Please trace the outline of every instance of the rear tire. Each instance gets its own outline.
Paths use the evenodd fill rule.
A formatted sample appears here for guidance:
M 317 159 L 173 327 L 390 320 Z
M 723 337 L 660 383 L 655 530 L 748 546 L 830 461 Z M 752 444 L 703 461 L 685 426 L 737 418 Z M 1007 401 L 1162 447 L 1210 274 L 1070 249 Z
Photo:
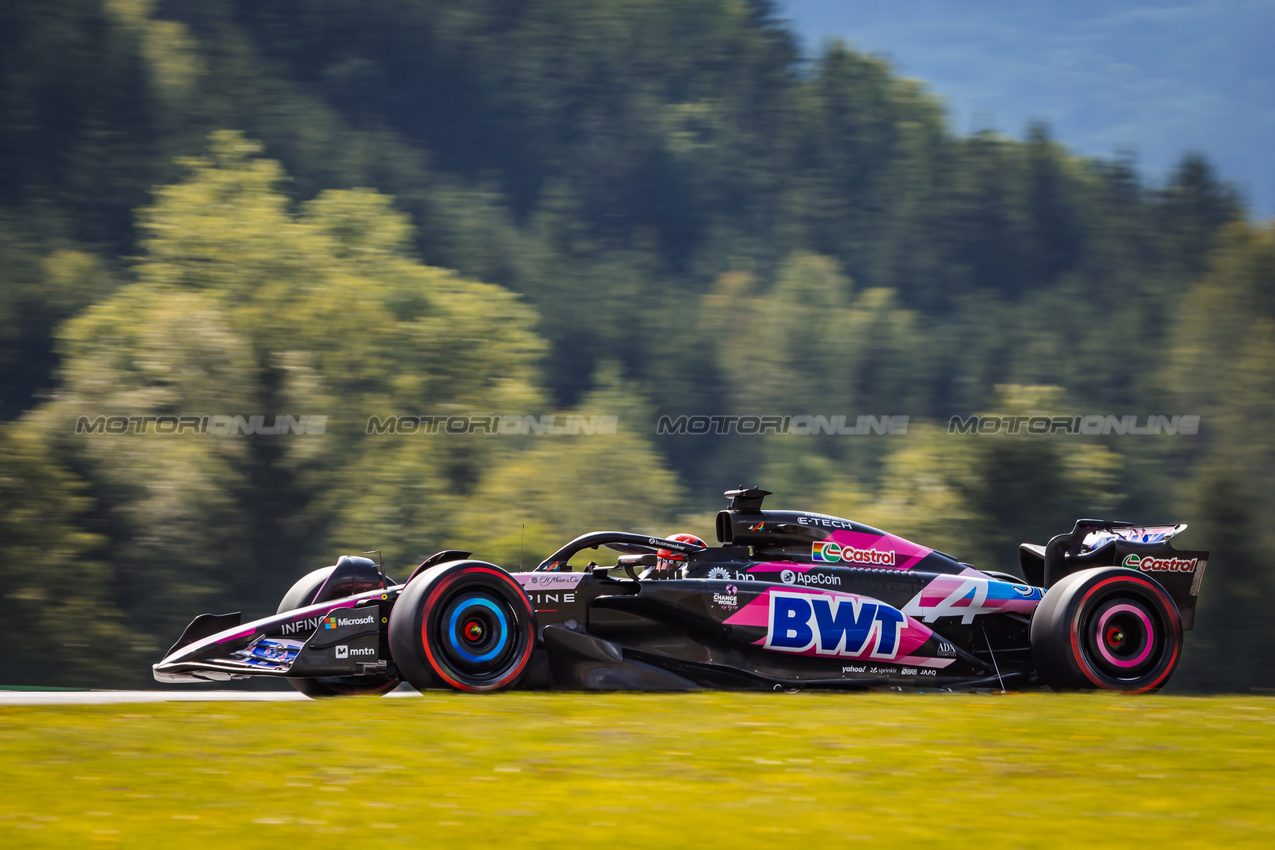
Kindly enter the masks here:
M 1044 683 L 1057 690 L 1098 688 L 1131 693 L 1143 693 L 1160 689 L 1174 672 L 1181 656 L 1182 624 L 1176 605 L 1157 582 L 1131 569 L 1107 567 L 1084 570 L 1067 576 L 1049 589 L 1035 612 L 1030 626 L 1030 642 L 1037 669 Z
M 535 620 L 531 604 L 521 586 L 506 571 L 482 562 L 468 561 L 432 568 L 411 581 L 401 593 L 390 615 L 389 646 L 399 673 L 418 691 L 442 685 L 470 693 L 501 690 L 516 684 L 526 670 L 535 645 Z
M 309 678 L 287 678 L 288 682 L 298 691 L 310 698 L 366 694 L 383 694 L 397 686 L 399 680 L 395 676 L 374 675 L 364 676 Z M 278 606 L 277 613 L 281 613 L 310 605 L 335 568 L 330 566 L 313 571 L 296 582 L 284 596 Z

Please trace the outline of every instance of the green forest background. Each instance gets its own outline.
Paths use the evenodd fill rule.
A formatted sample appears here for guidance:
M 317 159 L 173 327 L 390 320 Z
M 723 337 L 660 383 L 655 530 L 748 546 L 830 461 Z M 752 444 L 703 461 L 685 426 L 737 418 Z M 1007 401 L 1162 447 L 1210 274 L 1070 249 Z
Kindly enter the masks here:
M 935 97 L 879 60 L 837 44 L 805 57 L 772 6 L 759 0 L 201 0 L 13 0 L 0 5 L 0 660 L 0 683 L 118 686 L 147 684 L 150 665 L 200 611 L 268 612 L 295 578 L 344 554 L 380 548 L 393 575 L 449 545 L 509 566 L 533 562 L 570 537 L 599 527 L 710 535 L 724 488 L 760 482 L 780 505 L 850 516 L 995 569 L 1015 571 L 1018 541 L 1044 542 L 1083 515 L 1192 526 L 1179 545 L 1213 551 L 1177 690 L 1272 689 L 1275 468 L 1275 224 L 1255 222 L 1202 156 L 1188 155 L 1162 185 L 1145 182 L 1132 160 L 1078 158 L 1039 125 L 1019 139 L 954 133 Z M 953 414 L 1201 415 L 1198 436 L 959 436 L 946 433 Z M 686 414 L 908 415 L 906 436 L 656 436 L 656 418 Z M 365 434 L 367 417 L 443 413 L 617 415 L 616 434 L 523 437 Z M 327 415 L 324 436 L 76 435 L 80 415 Z

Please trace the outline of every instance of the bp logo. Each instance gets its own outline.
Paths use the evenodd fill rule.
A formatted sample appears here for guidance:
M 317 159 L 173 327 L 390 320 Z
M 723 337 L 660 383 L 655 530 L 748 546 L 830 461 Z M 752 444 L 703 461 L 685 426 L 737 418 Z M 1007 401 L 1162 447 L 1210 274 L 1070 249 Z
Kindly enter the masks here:
M 730 571 L 721 567 L 715 567 L 710 569 L 707 575 L 707 578 L 713 580 L 728 580 L 732 578 Z
M 796 575 L 793 570 L 786 569 L 781 572 L 781 579 L 783 583 L 790 585 L 794 584 L 796 581 Z

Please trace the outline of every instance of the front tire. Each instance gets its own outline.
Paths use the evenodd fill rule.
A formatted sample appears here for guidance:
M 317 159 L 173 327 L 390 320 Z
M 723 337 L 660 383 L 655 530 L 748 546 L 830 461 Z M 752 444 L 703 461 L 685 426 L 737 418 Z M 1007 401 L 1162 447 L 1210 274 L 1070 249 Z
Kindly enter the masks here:
M 1161 689 L 1177 667 L 1181 654 L 1183 628 L 1176 605 L 1157 582 L 1133 570 L 1108 567 L 1083 570 L 1067 576 L 1049 589 L 1033 617 L 1030 630 L 1031 648 L 1041 679 L 1056 690 L 1097 688 L 1132 693 L 1143 693 Z
M 391 613 L 389 627 L 390 650 L 400 674 L 419 691 L 441 685 L 463 691 L 482 692 L 504 689 L 516 684 L 527 668 L 535 643 L 534 610 L 521 586 L 507 572 L 487 563 L 468 561 L 433 568 L 411 581 L 399 596 Z
M 367 694 L 384 694 L 398 685 L 398 677 L 383 675 L 310 678 L 287 678 L 288 682 L 298 691 L 310 698 Z M 296 582 L 284 596 L 278 606 L 277 614 L 311 605 L 335 567 L 329 566 L 311 572 Z

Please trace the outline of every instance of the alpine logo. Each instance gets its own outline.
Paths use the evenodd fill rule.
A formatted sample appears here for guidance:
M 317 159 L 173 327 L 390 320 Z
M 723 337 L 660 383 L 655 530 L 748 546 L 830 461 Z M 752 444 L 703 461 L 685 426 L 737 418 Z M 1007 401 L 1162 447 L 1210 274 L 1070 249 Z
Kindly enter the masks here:
M 1190 573 L 1195 571 L 1199 559 L 1185 559 L 1173 557 L 1167 558 L 1156 558 L 1149 555 L 1143 556 L 1132 554 L 1123 559 L 1123 566 L 1145 571 Z
M 906 618 L 900 611 L 883 603 L 865 601 L 856 597 L 812 595 L 774 590 L 770 594 L 769 622 L 764 647 L 771 650 L 796 653 L 806 653 L 813 649 L 817 655 L 860 657 L 867 653 L 874 658 L 893 659 L 898 652 L 900 635 Z
M 849 545 L 844 545 L 831 541 L 821 541 L 813 544 L 812 553 L 812 559 L 816 562 L 836 563 L 840 562 L 894 567 L 897 560 L 893 550 L 859 549 Z

